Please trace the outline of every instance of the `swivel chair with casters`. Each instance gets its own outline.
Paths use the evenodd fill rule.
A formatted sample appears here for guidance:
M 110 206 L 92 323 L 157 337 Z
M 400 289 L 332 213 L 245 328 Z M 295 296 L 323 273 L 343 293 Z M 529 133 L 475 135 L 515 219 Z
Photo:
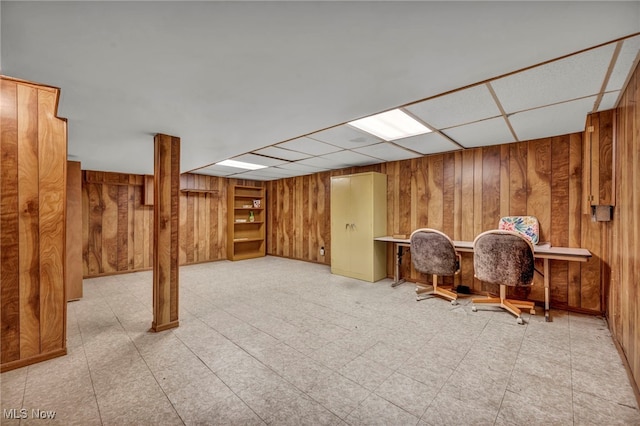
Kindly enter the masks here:
M 497 230 L 491 230 L 480 234 L 475 239 L 473 244 L 474 250 L 474 276 L 482 281 L 500 286 L 500 297 L 472 298 L 473 305 L 472 310 L 477 311 L 476 304 L 489 305 L 501 307 L 516 316 L 518 324 L 523 324 L 524 322 L 521 316 L 521 309 L 528 309 L 531 315 L 535 315 L 535 306 L 534 302 L 511 299 L 506 298 L 506 286 L 529 286 L 533 284 L 534 270 L 534 260 L 533 247 L 530 240 L 515 231 Z
M 437 230 L 428 228 L 422 228 L 414 231 L 410 236 L 411 246 L 411 258 L 414 268 L 419 272 L 432 275 L 432 289 L 429 289 L 428 284 L 416 283 L 416 301 L 425 300 L 428 296 L 438 296 L 450 300 L 453 305 L 457 304 L 457 293 L 453 292 L 451 286 L 438 286 L 438 276 L 456 276 L 460 271 L 460 256 L 456 251 L 454 244 L 447 235 Z

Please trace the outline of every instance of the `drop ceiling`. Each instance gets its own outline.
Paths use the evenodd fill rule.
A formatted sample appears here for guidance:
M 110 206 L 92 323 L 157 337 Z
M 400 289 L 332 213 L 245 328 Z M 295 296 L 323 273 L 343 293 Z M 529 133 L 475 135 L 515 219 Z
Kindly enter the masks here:
M 181 170 L 211 175 L 261 180 L 271 180 L 345 167 L 408 159 L 431 154 L 583 131 L 586 113 L 614 108 L 640 50 L 640 2 L 61 2 L 0 2 L 2 74 L 61 87 L 59 114 L 69 121 L 69 158 L 82 162 L 83 169 L 153 174 L 153 134 L 165 133 L 181 137 Z M 434 131 L 426 134 L 387 142 L 347 125 L 349 121 L 399 107 Z M 251 171 L 214 164 L 226 159 L 262 164 L 267 168 Z

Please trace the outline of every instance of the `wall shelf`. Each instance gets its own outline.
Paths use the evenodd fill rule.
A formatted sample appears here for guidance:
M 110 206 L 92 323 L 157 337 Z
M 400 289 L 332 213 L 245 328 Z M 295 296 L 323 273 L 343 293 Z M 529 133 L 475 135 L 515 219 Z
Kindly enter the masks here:
M 265 192 L 264 188 L 257 187 L 233 185 L 228 188 L 228 207 L 227 256 L 229 260 L 239 260 L 265 256 L 265 229 L 266 225 Z

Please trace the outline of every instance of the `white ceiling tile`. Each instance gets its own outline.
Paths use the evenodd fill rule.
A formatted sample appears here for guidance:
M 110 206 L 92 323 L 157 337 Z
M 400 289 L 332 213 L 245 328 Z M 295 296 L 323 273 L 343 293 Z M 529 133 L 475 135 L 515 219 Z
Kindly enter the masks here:
M 299 152 L 281 148 L 279 147 L 271 146 L 258 150 L 254 153 L 280 159 L 293 161 L 307 158 L 311 155 Z
M 515 142 L 515 140 L 506 123 L 502 116 L 490 119 L 481 121 L 461 126 L 448 129 L 444 131 L 445 134 L 465 147 L 469 148 L 473 147 L 486 146 Z
M 512 113 L 596 94 L 600 91 L 614 48 L 613 43 L 589 51 L 514 74 L 491 82 L 493 88 L 506 113 Z
M 384 161 L 397 161 L 407 159 L 420 157 L 422 155 L 407 150 L 390 143 L 385 142 L 353 150 L 355 151 Z
M 206 174 L 218 176 L 224 176 L 236 173 L 240 173 L 246 171 L 246 169 L 239 168 L 220 165 L 215 164 L 193 171 L 195 173 Z
M 629 74 L 632 70 L 631 68 L 638 55 L 640 48 L 640 36 L 631 38 L 624 41 L 613 70 L 610 76 L 606 89 L 607 92 L 617 90 L 621 90 Z
M 462 149 L 450 141 L 448 139 L 437 133 L 436 132 L 420 135 L 395 141 L 393 142 L 402 146 L 425 155 Z
M 381 142 L 382 140 L 372 135 L 360 131 L 346 124 L 309 135 L 308 137 L 319 141 L 324 142 L 347 149 L 352 149 L 374 144 Z
M 501 114 L 486 85 L 483 84 L 429 100 L 404 108 L 433 127 L 441 129 L 468 123 L 497 116 Z
M 254 171 L 249 171 L 251 172 L 248 172 L 236 174 L 232 176 L 231 177 L 235 179 L 245 179 L 261 181 L 275 180 L 279 178 L 275 177 L 271 177 L 255 173 Z
M 303 172 L 313 173 L 323 171 L 330 170 L 330 168 L 324 168 L 302 164 L 298 162 L 294 162 L 290 163 L 284 164 L 276 166 L 281 169 L 288 170 Z
M 285 177 L 290 175 L 289 171 L 283 169 L 279 169 L 276 167 L 270 167 L 268 168 L 256 170 L 251 172 L 256 174 L 257 175 L 268 177 Z
M 244 154 L 233 158 L 233 160 L 245 162 L 255 164 L 266 166 L 275 166 L 281 164 L 286 163 L 286 161 L 275 159 L 254 154 L 248 153 L 249 154 Z
M 329 170 L 333 169 L 337 169 L 346 167 L 347 165 L 340 161 L 330 160 L 326 158 L 320 157 L 312 157 L 307 159 L 301 160 L 296 162 L 296 164 L 300 164 Z
M 554 136 L 578 132 L 582 132 L 584 128 L 586 115 L 592 111 L 596 96 L 587 98 L 514 114 L 508 117 L 519 139 L 522 141 Z
M 198 169 L 188 172 L 190 173 L 203 175 L 214 176 L 225 177 L 230 175 L 234 173 L 217 171 L 215 170 L 211 170 L 204 168 L 206 169 Z
M 315 173 L 317 173 L 317 170 L 309 171 L 305 171 L 289 169 L 286 170 L 279 167 L 274 168 L 280 172 L 282 177 L 289 177 L 300 176 Z
M 300 152 L 311 155 L 322 155 L 342 150 L 338 147 L 314 140 L 307 137 L 302 137 L 290 141 L 281 143 L 275 146 Z
M 361 154 L 353 151 L 346 150 L 335 153 L 328 154 L 320 157 L 328 160 L 343 164 L 343 167 L 352 166 L 366 165 L 379 163 L 382 161 L 378 159 L 370 157 L 371 156 Z
M 602 98 L 599 106 L 597 111 L 604 111 L 610 109 L 616 108 L 616 103 L 620 95 L 620 91 L 615 91 L 613 92 L 605 93 Z

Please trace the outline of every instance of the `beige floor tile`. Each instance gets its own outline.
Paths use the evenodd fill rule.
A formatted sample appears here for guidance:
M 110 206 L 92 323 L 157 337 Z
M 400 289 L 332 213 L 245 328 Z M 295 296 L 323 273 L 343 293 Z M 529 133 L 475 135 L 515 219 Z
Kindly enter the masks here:
M 630 406 L 605 400 L 591 394 L 584 393 L 579 391 L 574 391 L 573 395 L 574 421 L 576 425 L 640 425 L 640 411 L 635 403 Z
M 433 400 L 438 392 L 438 388 L 428 386 L 411 378 L 399 373 L 394 373 L 389 377 L 375 390 L 375 394 L 383 398 L 417 417 L 421 417 Z
M 339 370 L 339 373 L 361 385 L 369 390 L 373 391 L 389 377 L 393 372 L 393 370 L 366 358 L 362 356 L 360 356 L 348 363 Z
M 332 373 L 331 375 L 319 378 L 307 391 L 307 395 L 344 420 L 371 392 L 355 382 L 337 373 Z
M 393 425 L 414 425 L 418 423 L 418 418 L 404 410 L 382 398 L 374 394 L 372 394 L 365 400 L 347 417 L 346 422 L 351 425 L 378 425 L 382 426 Z
M 285 424 L 501 425 L 540 424 L 640 424 L 631 385 L 603 318 L 554 310 L 551 323 L 545 322 L 541 309 L 537 316 L 525 316 L 526 325 L 517 325 L 511 315 L 502 311 L 471 311 L 470 298 L 461 298 L 456 307 L 436 298 L 416 303 L 412 285 L 390 288 L 390 280 L 368 283 L 330 274 L 328 266 L 272 257 L 239 262 L 218 262 L 181 267 L 180 328 L 160 333 L 149 333 L 152 316 L 152 275 L 150 271 L 85 280 L 83 300 L 68 304 L 68 355 L 0 375 L 3 407 L 33 407 L 58 411 L 56 424 L 108 425 L 135 424 Z M 46 420 L 31 419 L 21 424 L 48 424 Z M 20 423 L 4 418 L 2 424 Z

